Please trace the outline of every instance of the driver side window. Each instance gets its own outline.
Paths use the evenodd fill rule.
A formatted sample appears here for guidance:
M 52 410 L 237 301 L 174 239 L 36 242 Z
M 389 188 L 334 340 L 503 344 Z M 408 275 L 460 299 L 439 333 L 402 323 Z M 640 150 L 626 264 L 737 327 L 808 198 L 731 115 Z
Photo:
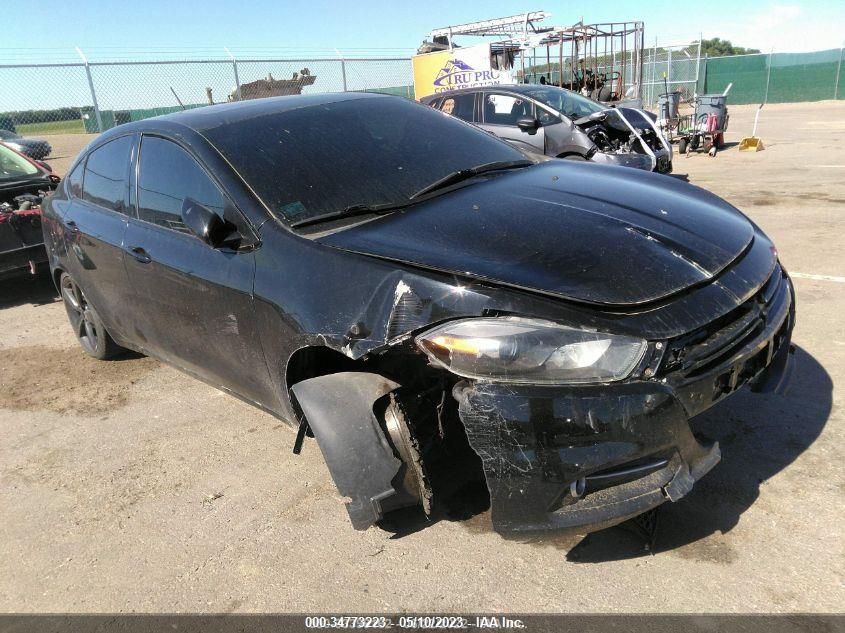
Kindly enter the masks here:
M 484 120 L 485 124 L 516 126 L 518 119 L 525 117 L 533 117 L 533 104 L 526 99 L 510 95 L 492 93 L 484 95 Z
M 551 125 L 562 122 L 561 121 L 560 117 L 545 109 L 537 105 L 536 110 L 537 114 L 537 118 L 541 125 Z
M 180 147 L 171 141 L 153 136 L 144 136 L 141 144 L 138 187 L 138 213 L 140 219 L 175 231 L 186 233 L 190 232 L 181 219 L 181 211 L 184 200 L 189 197 L 224 217 L 225 199 L 218 187 L 194 159 Z

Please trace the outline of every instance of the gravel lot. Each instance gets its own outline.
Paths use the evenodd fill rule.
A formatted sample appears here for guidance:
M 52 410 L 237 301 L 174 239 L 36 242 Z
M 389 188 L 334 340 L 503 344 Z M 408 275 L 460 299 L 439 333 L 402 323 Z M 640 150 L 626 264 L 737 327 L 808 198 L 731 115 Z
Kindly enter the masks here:
M 444 520 L 406 534 L 352 530 L 315 442 L 308 443 L 300 457 L 290 454 L 294 433 L 275 419 L 151 359 L 136 357 L 102 364 L 89 359 L 78 348 L 49 281 L 25 279 L 0 286 L 0 611 L 104 612 L 135 611 L 346 611 L 699 612 L 840 611 L 845 601 L 843 586 L 843 394 L 833 386 L 845 379 L 845 102 L 766 106 L 758 128 L 767 150 L 757 154 L 740 154 L 734 145 L 712 159 L 702 154 L 676 158 L 676 174 L 688 173 L 690 181 L 720 194 L 745 211 L 777 242 L 784 265 L 793 273 L 799 299 L 794 381 L 787 397 L 740 393 L 701 416 L 701 429 L 721 442 L 724 461 L 679 503 L 663 506 L 655 551 L 648 553 L 626 528 L 613 528 L 590 536 L 508 540 L 490 531 L 484 514 L 462 522 Z M 61 174 L 87 137 L 51 136 L 56 152 L 50 161 Z M 730 142 L 750 133 L 755 108 L 731 105 Z

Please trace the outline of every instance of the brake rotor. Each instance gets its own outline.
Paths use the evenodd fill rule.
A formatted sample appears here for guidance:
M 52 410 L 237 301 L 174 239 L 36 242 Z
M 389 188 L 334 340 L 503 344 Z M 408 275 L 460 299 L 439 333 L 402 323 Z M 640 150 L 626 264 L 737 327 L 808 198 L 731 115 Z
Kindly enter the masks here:
M 407 422 L 407 417 L 395 395 L 391 394 L 389 404 L 384 415 L 386 429 L 393 445 L 405 467 L 402 485 L 403 491 L 418 501 L 427 515 L 431 514 L 432 500 L 433 496 L 425 470 L 418 442 L 414 436 Z

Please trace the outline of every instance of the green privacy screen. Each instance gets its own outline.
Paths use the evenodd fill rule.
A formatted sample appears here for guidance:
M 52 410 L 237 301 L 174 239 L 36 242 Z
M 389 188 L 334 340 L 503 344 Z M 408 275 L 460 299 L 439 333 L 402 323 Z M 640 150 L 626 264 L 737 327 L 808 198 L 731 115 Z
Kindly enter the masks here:
M 705 60 L 704 93 L 722 93 L 729 83 L 734 82 L 727 101 L 733 104 L 762 103 L 766 94 L 767 73 L 771 65 L 767 102 L 773 103 L 811 101 L 845 98 L 845 78 L 841 66 L 842 48 L 808 53 L 781 53 L 712 58 Z M 837 87 L 837 73 L 840 81 Z

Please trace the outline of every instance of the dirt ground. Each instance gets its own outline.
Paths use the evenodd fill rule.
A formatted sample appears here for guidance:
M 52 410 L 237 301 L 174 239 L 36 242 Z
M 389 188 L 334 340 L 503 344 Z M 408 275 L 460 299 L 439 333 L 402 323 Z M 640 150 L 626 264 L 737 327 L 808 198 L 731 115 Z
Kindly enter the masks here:
M 294 434 L 277 420 L 153 360 L 137 356 L 102 364 L 86 358 L 73 339 L 63 307 L 46 279 L 0 284 L 0 576 L 0 611 L 104 612 L 137 611 L 311 611 L 732 612 L 841 611 L 845 598 L 843 586 L 843 392 L 833 386 L 845 380 L 845 102 L 766 106 L 758 128 L 767 150 L 756 154 L 738 153 L 735 143 L 751 130 L 754 107 L 731 106 L 730 146 L 714 159 L 701 154 L 676 158 L 676 173 L 723 196 L 743 210 L 773 238 L 797 288 L 798 314 L 794 381 L 787 396 L 740 393 L 701 416 L 700 428 L 721 442 L 723 460 L 684 500 L 662 507 L 655 549 L 649 553 L 628 529 L 614 528 L 588 536 L 507 540 L 489 530 L 483 514 L 467 521 L 444 520 L 407 533 L 353 532 L 315 442 L 307 443 L 301 457 L 290 454 Z M 53 137 L 58 171 L 88 139 Z
M 55 134 L 47 136 L 42 136 L 52 145 L 52 152 L 45 160 L 51 167 L 55 173 L 64 176 L 78 153 L 92 140 L 98 136 L 95 134 Z

